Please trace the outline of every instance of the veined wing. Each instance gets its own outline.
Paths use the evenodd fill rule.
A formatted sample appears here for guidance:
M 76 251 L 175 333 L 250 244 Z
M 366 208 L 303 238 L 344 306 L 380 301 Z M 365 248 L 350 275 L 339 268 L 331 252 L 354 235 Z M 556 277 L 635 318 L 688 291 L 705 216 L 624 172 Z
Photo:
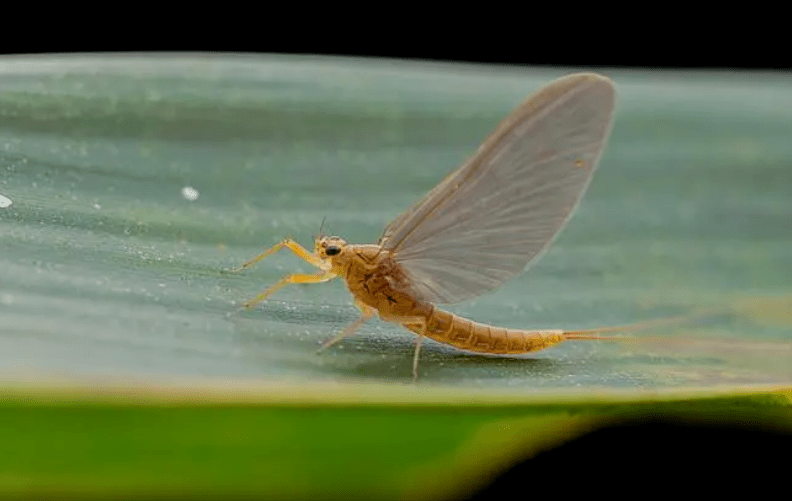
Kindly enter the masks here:
M 520 272 L 550 244 L 569 218 L 588 186 L 610 131 L 615 99 L 614 85 L 607 77 L 589 73 L 570 75 L 554 81 L 532 95 L 507 116 L 487 138 L 473 157 L 447 177 L 424 198 L 388 226 L 379 242 L 405 270 L 410 291 L 424 300 L 441 303 L 455 303 L 493 289 Z

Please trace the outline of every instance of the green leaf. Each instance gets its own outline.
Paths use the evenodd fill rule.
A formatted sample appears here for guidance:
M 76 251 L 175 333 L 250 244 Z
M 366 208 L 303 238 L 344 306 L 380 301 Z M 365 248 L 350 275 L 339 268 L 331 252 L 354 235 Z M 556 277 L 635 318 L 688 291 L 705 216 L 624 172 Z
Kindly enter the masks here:
M 792 87 L 787 74 L 606 72 L 618 86 L 618 111 L 612 136 L 587 197 L 550 251 L 523 276 L 452 311 L 477 321 L 513 328 L 591 329 L 680 317 L 686 320 L 622 333 L 628 340 L 567 342 L 549 350 L 519 357 L 474 356 L 431 341 L 424 342 L 417 384 L 410 379 L 414 336 L 394 325 L 372 320 L 356 336 L 316 355 L 320 344 L 358 317 L 342 282 L 288 287 L 248 312 L 239 305 L 290 272 L 307 271 L 307 265 L 285 251 L 238 275 L 227 272 L 288 235 L 307 246 L 325 216 L 330 232 L 357 244 L 375 242 L 385 225 L 473 153 L 484 136 L 526 95 L 566 71 L 351 59 L 217 56 L 73 56 L 9 57 L 0 61 L 0 400 L 0 494 L 93 497 L 211 497 L 212 493 L 257 497 L 438 497 L 479 486 L 516 461 L 625 416 L 659 413 L 728 416 L 733 402 L 762 414 L 778 408 L 779 422 L 787 422 L 792 374 L 792 196 Z

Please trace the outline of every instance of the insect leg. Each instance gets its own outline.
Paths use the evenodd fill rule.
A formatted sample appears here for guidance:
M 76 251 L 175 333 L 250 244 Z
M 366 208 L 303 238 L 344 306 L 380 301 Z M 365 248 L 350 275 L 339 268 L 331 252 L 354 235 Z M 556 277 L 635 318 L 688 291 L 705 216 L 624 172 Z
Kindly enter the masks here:
M 301 283 L 305 284 L 310 283 L 321 283 L 332 279 L 336 277 L 334 273 L 327 271 L 323 271 L 316 274 L 294 274 L 285 276 L 278 282 L 266 290 L 243 304 L 244 308 L 249 308 L 262 301 L 287 284 L 296 284 Z
M 287 238 L 244 264 L 231 270 L 232 273 L 240 272 L 251 267 L 266 257 L 285 247 L 290 250 L 296 255 L 304 260 L 317 267 L 321 268 L 321 261 L 313 254 L 298 243 L 291 239 Z
M 374 316 L 377 310 L 366 305 L 356 299 L 355 302 L 356 306 L 361 310 L 361 315 L 359 319 L 345 328 L 341 332 L 324 342 L 318 352 L 321 352 L 340 341 L 354 334 L 363 324 Z
M 380 312 L 380 316 L 383 320 L 400 323 L 406 328 L 417 334 L 418 338 L 416 342 L 413 360 L 413 377 L 414 381 L 417 381 L 418 375 L 418 365 L 420 352 L 424 336 L 422 333 L 426 332 L 427 322 L 426 317 L 420 316 L 410 316 L 404 317 L 387 315 Z
M 418 364 L 420 351 L 424 337 L 425 336 L 419 335 L 416 343 L 414 356 L 413 361 L 413 380 L 417 382 L 418 374 Z

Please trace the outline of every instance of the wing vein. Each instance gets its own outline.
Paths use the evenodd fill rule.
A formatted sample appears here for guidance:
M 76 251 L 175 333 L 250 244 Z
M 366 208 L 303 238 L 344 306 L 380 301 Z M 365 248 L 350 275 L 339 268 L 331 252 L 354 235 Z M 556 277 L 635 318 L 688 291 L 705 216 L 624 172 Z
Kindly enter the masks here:
M 442 181 L 423 199 L 393 221 L 384 231 L 379 243 L 405 270 L 410 282 L 408 286 L 417 297 L 433 302 L 454 303 L 474 296 L 496 287 L 521 271 L 544 251 L 564 226 L 588 187 L 610 131 L 615 99 L 614 83 L 603 76 L 583 73 L 564 77 L 549 84 L 528 98 L 501 122 L 485 140 L 475 155 Z

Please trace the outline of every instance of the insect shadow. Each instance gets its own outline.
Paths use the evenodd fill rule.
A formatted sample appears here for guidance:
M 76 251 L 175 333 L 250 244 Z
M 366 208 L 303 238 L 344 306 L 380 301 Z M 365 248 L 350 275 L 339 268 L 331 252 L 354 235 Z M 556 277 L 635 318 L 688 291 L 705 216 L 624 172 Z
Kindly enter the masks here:
M 331 373 L 346 377 L 383 379 L 404 382 L 404 373 L 413 367 L 415 340 L 397 329 L 384 325 L 344 342 L 318 354 L 322 359 L 323 368 Z M 566 364 L 547 356 L 526 355 L 517 357 L 512 356 L 484 355 L 466 352 L 431 341 L 423 345 L 424 358 L 427 362 L 421 372 L 420 381 L 446 381 L 460 383 L 460 370 L 467 378 L 484 379 L 501 379 L 505 376 L 548 378 L 563 374 Z

